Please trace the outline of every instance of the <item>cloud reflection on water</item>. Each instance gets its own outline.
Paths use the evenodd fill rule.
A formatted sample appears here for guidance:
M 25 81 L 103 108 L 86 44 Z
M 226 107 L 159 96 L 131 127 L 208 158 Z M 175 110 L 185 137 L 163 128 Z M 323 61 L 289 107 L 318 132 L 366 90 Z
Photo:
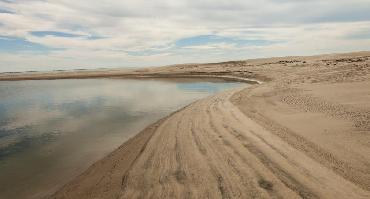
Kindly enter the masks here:
M 19 196 L 23 194 L 30 194 L 57 186 L 54 182 L 64 182 L 107 153 L 111 151 L 148 124 L 193 101 L 204 97 L 220 90 L 236 86 L 237 84 L 189 82 L 178 83 L 152 80 L 90 79 L 80 80 L 28 81 L 12 82 L 3 82 L 0 86 L 0 177 L 0 197 L 8 197 Z M 38 173 L 37 179 L 34 174 Z

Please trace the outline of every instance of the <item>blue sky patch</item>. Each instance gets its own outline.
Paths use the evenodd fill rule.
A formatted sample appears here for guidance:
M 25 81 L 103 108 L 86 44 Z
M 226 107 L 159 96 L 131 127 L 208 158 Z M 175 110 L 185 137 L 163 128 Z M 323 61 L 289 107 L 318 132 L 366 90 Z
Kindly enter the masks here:
M 368 30 L 363 30 L 352 33 L 344 37 L 347 39 L 360 40 L 370 39 L 370 29 Z
M 92 40 L 105 39 L 106 37 L 99 36 L 93 35 L 92 36 L 88 36 L 87 38 L 88 40 Z
M 226 37 L 214 35 L 201 35 L 199 36 L 191 37 L 178 40 L 175 44 L 178 48 L 193 46 L 199 46 L 203 45 L 221 43 L 234 44 L 237 46 L 257 46 L 268 45 L 274 43 L 274 42 L 266 40 L 259 40 L 253 39 L 249 40 Z
M 105 37 L 94 35 L 88 36 L 76 34 L 63 32 L 55 31 L 33 31 L 29 33 L 31 34 L 31 35 L 39 37 L 53 36 L 58 37 L 75 38 L 83 38 L 89 40 L 95 40 L 107 38 Z
M 16 14 L 14 12 L 4 9 L 0 8 L 0 13 L 12 14 Z
M 74 34 L 62 32 L 54 31 L 31 31 L 33 32 L 29 32 L 33 35 L 39 37 L 51 36 L 60 37 L 82 37 L 83 35 Z
M 126 51 L 127 54 L 131 56 L 148 56 L 160 54 L 162 53 L 156 50 L 143 50 L 141 51 Z
M 0 52 L 11 52 L 11 53 L 23 51 L 38 52 L 47 52 L 52 49 L 47 47 L 40 44 L 34 43 L 21 38 L 14 37 L 0 36 Z

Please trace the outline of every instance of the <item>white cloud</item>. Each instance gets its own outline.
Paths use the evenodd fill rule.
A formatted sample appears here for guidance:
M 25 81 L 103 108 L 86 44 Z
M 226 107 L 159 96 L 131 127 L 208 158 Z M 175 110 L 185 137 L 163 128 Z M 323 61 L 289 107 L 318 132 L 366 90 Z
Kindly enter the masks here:
M 91 68 L 104 67 L 148 66 L 186 62 L 209 62 L 236 59 L 296 54 L 304 55 L 331 52 L 361 50 L 370 50 L 370 46 L 363 34 L 355 38 L 361 32 L 367 32 L 370 28 L 370 2 L 366 0 L 330 0 L 320 1 L 264 0 L 260 1 L 238 0 L 208 0 L 202 1 L 190 0 L 184 1 L 154 0 L 150 1 L 138 0 L 117 1 L 113 0 L 90 1 L 86 0 L 16 0 L 11 3 L 4 1 L 0 1 L 0 8 L 9 12 L 0 12 L 0 36 L 14 37 L 50 48 L 49 52 L 37 53 L 31 53 L 18 50 L 12 50 L 6 46 L 0 46 L 0 71 L 42 70 L 65 69 L 79 67 Z M 251 44 L 242 46 L 234 43 L 207 43 L 188 46 L 180 48 L 176 47 L 176 41 L 186 38 L 196 37 L 200 35 L 216 35 L 239 40 L 261 40 L 272 41 L 265 45 L 261 46 Z M 31 35 L 32 31 L 52 31 L 82 35 L 84 37 L 63 37 L 56 35 L 50 35 L 42 37 Z

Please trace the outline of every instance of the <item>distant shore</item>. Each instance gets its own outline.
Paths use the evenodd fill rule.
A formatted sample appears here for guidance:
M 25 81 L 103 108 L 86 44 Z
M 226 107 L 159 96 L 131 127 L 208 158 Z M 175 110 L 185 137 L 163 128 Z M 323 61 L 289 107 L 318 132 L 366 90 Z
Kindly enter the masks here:
M 217 77 L 234 81 L 263 82 L 247 88 L 229 90 L 195 102 L 148 127 L 106 157 L 92 165 L 89 169 L 56 192 L 51 198 L 241 198 L 370 198 L 370 147 L 370 52 L 351 53 L 313 56 L 307 57 L 285 57 L 207 64 L 190 64 L 133 70 L 95 71 L 80 71 L 53 73 L 29 73 L 0 75 L 0 81 L 72 78 L 138 78 Z

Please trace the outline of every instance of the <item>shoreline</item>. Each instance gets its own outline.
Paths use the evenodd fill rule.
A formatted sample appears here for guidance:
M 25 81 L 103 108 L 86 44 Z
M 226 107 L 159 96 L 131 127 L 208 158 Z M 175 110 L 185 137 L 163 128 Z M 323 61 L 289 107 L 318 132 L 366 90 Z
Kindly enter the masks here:
M 274 58 L 210 64 L 200 64 L 180 65 L 132 71 L 126 73 L 106 74 L 118 78 L 131 76 L 136 78 L 179 77 L 220 77 L 237 80 L 260 80 L 265 83 L 246 88 L 228 90 L 195 102 L 171 114 L 146 128 L 103 159 L 93 164 L 85 172 L 57 191 L 51 198 L 181 198 L 185 196 L 192 198 L 251 198 L 370 198 L 370 158 L 365 155 L 370 153 L 370 146 L 367 141 L 370 137 L 370 90 L 370 52 L 314 56 L 308 57 Z M 51 78 L 46 75 L 41 78 Z
M 146 146 L 154 134 L 157 129 L 162 123 L 175 114 L 185 109 L 193 103 L 190 104 L 175 111 L 153 123 L 147 126 L 142 130 L 132 137 L 130 138 L 117 148 L 101 159 L 97 161 L 91 165 L 82 173 L 75 177 L 69 182 L 61 187 L 50 196 L 52 198 L 58 198 L 71 197 L 64 193 L 64 190 L 79 189 L 80 187 L 81 181 L 91 181 L 91 179 L 86 179 L 86 177 L 93 176 L 93 178 L 100 178 L 99 182 L 105 177 L 105 173 L 99 172 L 102 170 L 107 170 L 109 166 L 111 170 L 117 168 L 115 167 L 120 167 L 120 170 L 114 170 L 120 173 L 116 174 L 111 173 L 110 175 L 120 175 L 125 176 L 137 159 L 143 152 L 145 150 Z M 89 190 L 95 193 L 89 193 L 89 196 L 84 195 L 80 196 L 72 196 L 75 197 L 97 197 L 97 195 L 104 194 L 100 196 L 108 198 L 113 196 L 106 195 L 108 190 L 112 191 L 112 188 L 120 188 L 116 185 L 122 185 L 123 179 L 116 179 L 116 181 L 110 181 L 109 183 L 110 187 L 103 186 L 95 187 L 97 189 Z M 120 159 L 120 163 L 124 162 L 124 164 L 116 164 L 112 165 L 111 162 L 117 162 L 117 159 Z M 90 182 L 86 182 L 86 184 L 90 184 Z M 92 180 L 95 182 L 97 179 Z
M 150 140 L 158 127 L 165 121 L 169 118 L 175 114 L 182 111 L 195 103 L 196 103 L 200 100 L 197 100 L 175 111 L 153 123 L 147 126 L 142 130 L 132 137 L 130 138 L 117 148 L 101 159 L 97 161 L 91 165 L 82 173 L 75 177 L 70 181 L 66 184 L 61 187 L 50 196 L 52 198 L 57 198 L 72 197 L 60 190 L 78 189 L 81 183 L 80 181 L 86 181 L 85 177 L 93 175 L 96 179 L 96 176 L 104 175 L 105 174 L 96 171 L 102 169 L 106 170 L 106 167 L 113 166 L 111 164 L 118 155 L 121 161 L 125 162 L 125 167 L 119 170 L 120 174 L 124 176 L 130 169 L 137 159 L 145 149 L 147 144 Z M 95 194 L 87 196 L 86 195 L 78 196 L 73 196 L 73 198 L 77 197 L 78 198 L 82 197 L 83 198 L 97 197 L 100 193 L 104 193 L 104 195 L 101 195 L 98 197 L 111 198 L 106 195 L 107 190 L 103 190 L 99 189 L 105 187 L 95 187 L 94 192 Z M 192 79 L 193 78 L 199 78 L 199 77 L 220 79 L 220 80 L 224 81 L 225 77 L 210 76 L 181 76 L 180 78 Z M 236 82 L 253 82 L 253 84 L 261 84 L 264 82 L 250 79 L 240 79 L 235 76 Z M 164 77 L 150 76 L 144 77 L 138 77 L 138 79 L 144 78 L 145 79 L 153 78 L 156 79 Z M 233 77 L 226 77 L 229 82 Z M 180 77 L 167 77 L 170 78 L 178 78 Z M 104 179 L 106 177 L 100 176 Z M 119 184 L 117 181 L 115 184 Z M 112 190 L 112 187 L 109 188 Z
M 2 77 L 0 75 L 0 81 L 15 81 L 38 80 L 47 80 L 70 79 L 96 79 L 103 78 L 112 79 L 116 78 L 131 79 L 148 79 L 152 78 L 157 79 L 167 79 L 186 78 L 190 79 L 195 78 L 214 78 L 224 80 L 226 81 L 243 82 L 251 84 L 260 84 L 264 82 L 255 78 L 247 78 L 238 76 L 226 75 L 200 75 L 194 74 L 196 75 L 190 74 L 144 74 L 146 75 L 138 74 L 131 74 L 127 73 L 119 74 L 95 74 L 97 75 L 77 74 L 79 75 L 72 74 L 74 72 L 67 72 L 72 73 L 67 75 L 57 74 L 53 76 L 49 75 L 50 74 L 44 75 L 32 75 L 28 74 L 16 76 L 10 76 L 6 75 Z

